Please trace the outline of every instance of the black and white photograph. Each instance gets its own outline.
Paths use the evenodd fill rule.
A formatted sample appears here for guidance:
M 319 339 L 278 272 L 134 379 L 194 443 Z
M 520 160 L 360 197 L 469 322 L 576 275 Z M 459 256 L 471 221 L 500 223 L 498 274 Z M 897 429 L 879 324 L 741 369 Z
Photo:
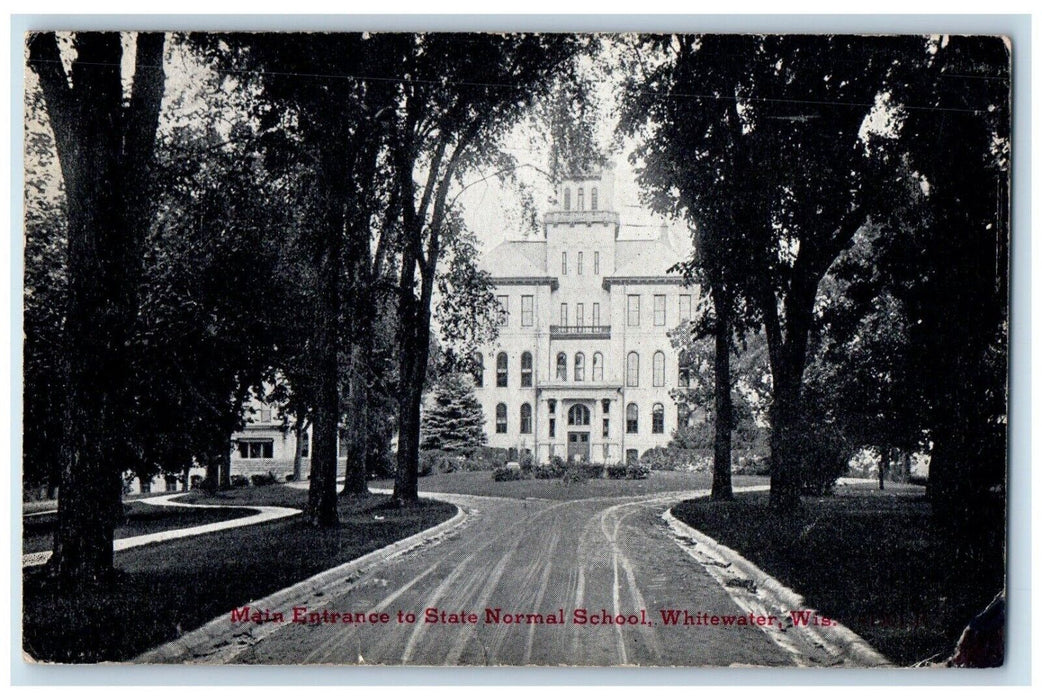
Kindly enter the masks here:
M 23 34 L 24 200 L 21 318 L 21 532 L 21 658 L 28 664 L 254 665 L 927 669 L 998 668 L 1008 662 L 1007 588 L 1007 530 L 1012 148 L 1012 39 L 992 34 L 664 33 L 509 31 L 90 31 L 71 29 Z

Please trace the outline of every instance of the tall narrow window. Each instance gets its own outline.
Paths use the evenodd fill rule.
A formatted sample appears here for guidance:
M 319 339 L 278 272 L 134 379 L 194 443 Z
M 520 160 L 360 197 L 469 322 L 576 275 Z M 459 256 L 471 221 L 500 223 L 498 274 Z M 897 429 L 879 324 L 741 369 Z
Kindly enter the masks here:
M 574 363 L 574 381 L 580 382 L 585 380 L 585 358 L 583 353 L 580 352 L 575 354 Z
M 483 387 L 484 363 L 483 355 L 479 352 L 475 352 L 473 362 L 475 387 Z
M 652 434 L 664 434 L 664 407 L 660 402 L 653 405 L 652 414 Z
M 690 388 L 691 384 L 691 362 L 686 353 L 681 352 L 678 359 L 678 386 L 682 388 Z
M 533 362 L 531 353 L 526 351 L 522 353 L 521 360 L 521 387 L 531 387 L 533 384 Z
M 584 404 L 575 404 L 568 410 L 568 425 L 575 426 L 586 426 L 590 424 L 590 411 Z
M 637 434 L 639 427 L 639 418 L 637 405 L 633 403 L 627 404 L 626 413 L 626 432 L 629 434 Z
M 637 387 L 639 382 L 639 358 L 637 352 L 630 352 L 627 357 L 627 376 L 626 378 L 628 387 Z
M 563 275 L 567 275 L 567 252 L 563 250 L 562 254 L 561 273 Z
M 633 327 L 640 326 L 640 295 L 627 295 L 627 325 Z
M 607 439 L 610 435 L 610 420 L 607 416 L 602 419 L 602 437 Z M 604 446 L 607 447 L 607 445 Z
M 594 251 L 594 263 L 593 275 L 600 275 L 599 268 L 599 251 Z
M 657 351 L 653 357 L 653 386 L 658 387 L 663 387 L 665 384 L 665 354 L 661 351 Z
M 581 251 L 577 253 L 577 275 L 583 275 L 583 252 Z
M 507 431 L 507 408 L 505 403 L 499 403 L 496 407 L 496 434 L 505 434 Z
M 501 307 L 502 311 L 501 324 L 505 326 L 509 324 L 509 296 L 505 295 L 498 295 L 496 298 Z
M 679 322 L 683 323 L 691 319 L 691 294 L 683 294 L 679 296 Z
M 584 188 L 580 187 L 577 190 L 577 211 L 581 211 L 585 210 Z
M 564 211 L 571 211 L 571 189 L 566 187 L 564 190 Z
M 532 408 L 530 404 L 525 403 L 521 405 L 520 414 L 520 433 L 525 434 L 532 434 Z
M 556 378 L 560 381 L 567 381 L 567 356 L 562 352 L 557 354 L 556 363 Z
M 568 326 L 568 307 L 567 303 L 562 303 L 560 309 L 560 325 L 564 326 Z
M 592 305 L 592 310 L 591 325 L 595 326 L 599 326 L 601 322 L 600 317 L 600 307 L 599 303 L 595 302 Z
M 594 211 L 598 211 L 598 189 L 594 186 L 591 190 L 590 208 Z
M 496 383 L 497 387 L 508 387 L 508 355 L 504 352 L 500 352 L 497 357 L 497 366 L 496 370 L 497 374 Z
M 556 417 L 550 417 L 548 423 L 549 423 L 548 428 L 548 437 L 553 438 L 556 436 Z
M 664 326 L 666 318 L 666 295 L 654 295 L 654 326 Z
M 603 381 L 603 356 L 599 351 L 593 354 L 592 363 L 592 381 Z
M 584 314 L 584 303 L 576 303 L 576 317 L 575 321 L 577 326 L 582 327 L 584 324 L 585 319 Z
M 534 320 L 534 295 L 522 295 L 521 300 L 521 325 L 524 327 L 529 327 L 533 326 Z

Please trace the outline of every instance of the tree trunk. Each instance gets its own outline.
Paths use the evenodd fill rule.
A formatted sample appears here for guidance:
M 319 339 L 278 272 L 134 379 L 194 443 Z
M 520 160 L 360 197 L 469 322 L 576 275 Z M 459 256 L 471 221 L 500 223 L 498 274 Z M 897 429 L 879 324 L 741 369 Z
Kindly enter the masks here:
M 880 456 L 878 468 L 878 478 L 879 490 L 885 490 L 884 480 L 889 469 L 890 447 L 880 448 Z
M 295 482 L 301 481 L 303 476 L 302 467 L 303 438 L 306 433 L 304 427 L 305 419 L 302 417 L 297 417 L 293 429 L 296 441 L 293 468 L 293 478 Z
M 421 333 L 422 329 L 410 328 L 408 332 L 408 340 L 402 348 L 401 373 L 402 383 L 399 390 L 399 415 L 398 460 L 393 497 L 399 503 L 414 502 L 418 500 L 418 471 L 419 443 L 421 423 L 421 408 L 423 388 L 423 371 L 417 371 L 417 367 L 425 368 L 428 352 L 429 326 L 426 333 Z
M 124 106 L 121 66 L 123 57 L 121 35 L 113 32 L 76 33 L 70 84 L 53 31 L 29 37 L 30 66 L 40 77 L 64 181 L 68 216 L 68 302 L 62 349 L 66 364 L 68 459 L 62 470 L 52 566 L 63 590 L 77 590 L 107 578 L 112 570 L 114 525 L 122 515 L 122 469 L 129 463 L 133 406 L 127 391 L 130 343 L 138 306 L 137 288 L 141 267 L 141 247 L 152 210 L 147 190 L 164 83 L 163 63 L 164 35 L 138 34 L 135 73 L 129 102 Z
M 731 334 L 730 311 L 730 304 L 722 284 L 717 283 L 711 287 L 716 318 L 714 333 L 715 341 L 714 372 L 715 386 L 714 390 L 715 420 L 713 481 L 711 496 L 712 500 L 733 500 L 731 470 L 731 439 L 733 419 L 733 408 L 731 392 L 730 361 L 730 338 Z
M 327 153 L 322 165 L 321 182 L 324 188 L 322 195 L 322 220 L 319 230 L 319 256 L 317 261 L 320 271 L 321 288 L 319 300 L 320 310 L 315 327 L 314 352 L 316 387 L 316 404 L 313 411 L 313 439 L 311 459 L 311 474 L 306 520 L 311 526 L 328 527 L 338 524 L 336 481 L 338 466 L 337 456 L 341 410 L 340 399 L 340 377 L 338 357 L 343 261 L 344 209 L 339 197 L 343 183 L 335 177 L 342 167 L 332 153 Z
M 354 249 L 351 256 L 351 312 L 352 327 L 348 375 L 349 387 L 349 403 L 346 419 L 346 458 L 345 481 L 342 491 L 344 495 L 368 493 L 366 467 L 369 444 L 370 361 L 373 349 L 372 332 L 374 310 L 371 283 L 368 277 L 370 254 L 368 240 L 361 241 L 359 236 L 352 241 Z
M 230 462 L 231 458 L 230 435 L 227 443 L 225 443 L 224 448 L 220 454 L 218 463 L 219 467 L 219 489 L 231 489 L 231 467 Z

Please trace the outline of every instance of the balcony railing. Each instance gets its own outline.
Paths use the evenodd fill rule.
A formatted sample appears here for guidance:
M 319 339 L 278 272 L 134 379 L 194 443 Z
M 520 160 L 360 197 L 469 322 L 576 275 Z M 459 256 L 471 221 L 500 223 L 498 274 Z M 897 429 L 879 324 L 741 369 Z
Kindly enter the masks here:
M 544 224 L 566 224 L 605 223 L 619 225 L 620 220 L 619 213 L 612 211 L 571 210 L 567 211 L 552 211 L 544 214 Z
M 551 339 L 610 339 L 610 335 L 611 327 L 599 325 L 593 326 L 581 325 L 550 325 L 550 335 Z

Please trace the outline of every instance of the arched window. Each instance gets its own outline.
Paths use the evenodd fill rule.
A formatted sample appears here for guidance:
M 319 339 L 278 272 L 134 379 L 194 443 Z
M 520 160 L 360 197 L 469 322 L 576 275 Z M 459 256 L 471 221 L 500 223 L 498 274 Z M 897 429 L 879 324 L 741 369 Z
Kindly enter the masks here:
M 507 408 L 505 403 L 499 403 L 496 407 L 496 434 L 505 434 L 507 431 Z
M 500 352 L 497 357 L 497 366 L 496 370 L 497 374 L 497 387 L 508 387 L 508 355 L 504 352 Z
M 653 405 L 652 414 L 652 434 L 660 434 L 664 433 L 664 407 L 660 402 Z
M 657 351 L 653 357 L 653 386 L 658 387 L 663 387 L 665 384 L 665 354 L 661 351 Z
M 639 422 L 638 409 L 636 403 L 629 403 L 626 408 L 626 430 L 627 434 L 638 434 Z
M 637 352 L 630 352 L 627 357 L 627 373 L 626 382 L 628 387 L 637 387 L 639 384 L 639 358 Z
M 598 210 L 598 189 L 594 186 L 591 190 L 590 206 L 591 210 L 596 211 Z
M 520 414 L 520 433 L 524 434 L 528 434 L 532 433 L 532 408 L 530 404 L 526 403 L 521 405 Z
M 577 190 L 577 210 L 582 211 L 585 209 L 584 190 L 581 186 Z
M 522 353 L 521 360 L 521 387 L 531 387 L 533 384 L 533 363 L 531 353 L 526 351 Z
M 574 363 L 574 381 L 580 382 L 585 380 L 585 358 L 583 352 L 579 352 L 575 354 Z
M 593 354 L 592 363 L 592 375 L 591 379 L 594 381 L 603 381 L 603 356 L 599 351 Z
M 584 404 L 575 404 L 568 410 L 568 424 L 571 426 L 588 426 L 590 423 L 590 411 Z
M 571 211 L 571 193 L 570 188 L 565 187 L 564 192 L 564 211 Z
M 556 378 L 560 381 L 567 381 L 567 356 L 562 352 L 557 354 L 556 363 Z
M 474 355 L 474 363 L 473 367 L 475 386 L 479 387 L 483 387 L 484 362 L 482 353 L 476 352 Z

